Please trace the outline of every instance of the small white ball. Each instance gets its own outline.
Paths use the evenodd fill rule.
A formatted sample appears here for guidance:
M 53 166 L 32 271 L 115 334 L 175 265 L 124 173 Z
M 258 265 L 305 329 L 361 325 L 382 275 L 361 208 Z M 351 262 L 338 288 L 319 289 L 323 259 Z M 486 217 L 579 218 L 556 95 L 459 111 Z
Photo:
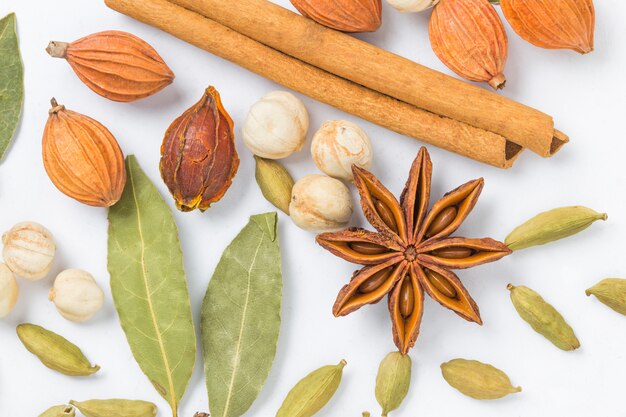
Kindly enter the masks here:
M 13 272 L 17 276 L 31 280 L 38 280 L 44 278 L 49 272 L 53 262 L 56 250 L 55 242 L 51 233 L 44 227 L 38 223 L 30 222 L 24 222 L 16 225 L 10 230 L 3 234 L 2 241 L 4 245 L 3 252 L 4 261 Z
M 399 11 L 402 12 L 419 12 L 427 10 L 433 7 L 438 4 L 440 0 L 387 0 L 388 3 Z
M 104 300 L 104 294 L 102 290 L 98 285 L 92 275 L 87 272 L 76 269 L 70 269 L 62 272 L 56 277 L 53 288 L 50 291 L 49 298 L 55 305 L 60 314 L 68 320 L 75 322 L 83 322 L 89 320 L 102 308 Z
M 339 180 L 323 175 L 307 175 L 294 185 L 289 209 L 291 218 L 297 226 L 305 230 L 318 232 L 336 230 L 347 226 L 353 212 L 351 195 L 349 189 Z
M 17 301 L 19 290 L 15 277 L 13 273 L 6 264 L 0 262 L 0 318 L 6 317 L 13 309 Z
M 243 141 L 253 154 L 270 159 L 281 159 L 301 150 L 306 140 L 306 136 L 309 126 L 309 118 L 307 110 L 302 101 L 292 94 L 284 91 L 276 91 L 268 94 L 252 106 L 243 126 Z
M 357 125 L 351 122 L 342 120 L 326 121 L 314 136 L 312 142 L 311 151 L 314 161 L 320 170 L 329 176 L 347 181 L 353 181 L 352 166 L 355 165 L 368 170 L 372 166 L 373 154 L 371 143 L 366 133 Z

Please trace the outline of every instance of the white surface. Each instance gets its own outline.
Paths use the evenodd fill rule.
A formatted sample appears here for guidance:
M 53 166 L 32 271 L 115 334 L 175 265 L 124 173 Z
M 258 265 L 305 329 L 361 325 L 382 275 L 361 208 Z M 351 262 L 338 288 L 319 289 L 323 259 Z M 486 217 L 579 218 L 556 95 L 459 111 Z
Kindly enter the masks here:
M 490 236 L 503 239 L 513 227 L 544 209 L 581 203 L 609 213 L 610 219 L 573 238 L 546 247 L 520 252 L 498 263 L 463 271 L 459 275 L 481 308 L 484 327 L 468 323 L 428 300 L 417 347 L 412 351 L 414 374 L 410 396 L 396 416 L 622 416 L 625 366 L 626 319 L 583 294 L 585 289 L 605 277 L 626 277 L 623 239 L 626 234 L 626 202 L 623 123 L 626 106 L 626 50 L 625 1 L 597 1 L 596 52 L 584 57 L 569 51 L 545 51 L 525 43 L 510 30 L 510 56 L 506 72 L 509 80 L 504 94 L 554 115 L 558 128 L 568 133 L 573 141 L 549 161 L 526 152 L 511 171 L 501 171 L 429 146 L 434 163 L 433 199 L 469 179 L 484 175 L 487 184 L 477 207 L 459 233 L 470 237 Z M 16 11 L 26 71 L 26 97 L 23 120 L 13 147 L 0 167 L 0 229 L 7 229 L 21 220 L 35 220 L 47 226 L 55 235 L 59 253 L 50 278 L 37 283 L 20 281 L 22 295 L 15 313 L 0 323 L 0 417 L 34 417 L 51 405 L 74 399 L 125 397 L 156 401 L 162 417 L 169 415 L 168 408 L 136 365 L 112 307 L 106 265 L 106 211 L 81 205 L 59 193 L 47 178 L 40 158 L 40 140 L 52 95 L 72 109 L 100 120 L 115 134 L 126 154 L 134 153 L 173 209 L 173 204 L 158 174 L 159 146 L 168 123 L 198 99 L 208 84 L 216 85 L 239 129 L 251 104 L 268 92 L 281 87 L 159 31 L 108 10 L 101 1 L 89 2 L 74 0 L 41 1 L 5 0 L 0 4 L 0 15 Z M 355 267 L 317 247 L 312 234 L 298 230 L 284 214 L 279 215 L 285 281 L 282 330 L 277 358 L 264 390 L 247 416 L 273 416 L 292 385 L 314 368 L 346 358 L 349 363 L 339 395 L 318 416 L 357 417 L 364 409 L 379 414 L 373 391 L 378 362 L 394 347 L 385 303 L 366 308 L 346 318 L 333 319 L 330 306 Z M 118 104 L 99 97 L 82 84 L 64 61 L 50 59 L 44 50 L 49 40 L 72 40 L 105 29 L 122 29 L 138 35 L 154 45 L 177 75 L 176 82 L 160 94 L 133 104 Z M 227 196 L 206 213 L 177 214 L 196 323 L 204 291 L 223 250 L 252 214 L 272 210 L 253 180 L 253 161 L 238 132 L 238 149 L 243 163 Z M 72 379 L 47 370 L 21 346 L 13 330 L 19 322 L 36 322 L 60 333 L 79 344 L 103 370 L 89 379 Z M 373 170 L 394 193 L 399 193 L 420 142 L 394 134 L 304 97 L 312 118 L 310 135 L 326 119 L 346 118 L 362 125 L 372 138 L 376 159 Z M 516 315 L 505 288 L 508 282 L 532 286 L 561 311 L 579 335 L 583 348 L 573 353 L 561 352 L 537 334 Z M 90 323 L 78 325 L 62 320 L 46 297 L 54 274 L 68 267 L 90 270 L 106 291 L 105 310 Z M 504 369 L 524 393 L 493 402 L 479 402 L 460 395 L 441 379 L 439 364 L 456 357 L 479 359 Z M 386 6 L 384 29 L 362 38 L 447 73 L 428 46 L 427 15 L 401 15 Z M 208 409 L 200 357 L 179 414 L 186 417 Z M 296 178 L 318 172 L 306 149 L 284 162 Z M 353 225 L 365 225 L 360 213 L 353 218 Z

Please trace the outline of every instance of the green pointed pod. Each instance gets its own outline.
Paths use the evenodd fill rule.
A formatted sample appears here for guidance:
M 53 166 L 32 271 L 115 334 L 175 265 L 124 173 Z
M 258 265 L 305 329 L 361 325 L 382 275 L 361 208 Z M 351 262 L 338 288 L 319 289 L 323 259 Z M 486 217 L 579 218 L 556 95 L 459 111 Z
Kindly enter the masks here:
M 41 417 L 75 417 L 75 408 L 70 405 L 57 405 L 59 406 L 54 406 L 50 408 L 38 416 Z
M 591 209 L 581 206 L 573 206 L 559 208 L 544 212 L 532 218 L 512 231 L 505 240 L 505 244 L 513 251 L 524 249 L 529 247 L 542 245 L 574 235 L 584 230 L 596 221 L 601 220 L 605 221 L 608 217 L 606 213 L 598 213 Z
M 289 173 L 278 161 L 262 158 L 255 155 L 254 158 L 256 162 L 255 177 L 264 197 L 273 205 L 288 215 L 294 181 Z
M 577 338 L 573 330 L 558 311 L 550 304 L 545 301 L 540 295 L 528 287 L 522 286 L 516 287 L 510 284 L 506 287 L 510 292 L 511 300 L 515 308 L 522 319 L 531 325 L 536 332 L 542 335 L 560 349 L 567 351 L 575 350 L 580 347 L 580 343 Z
M 61 336 L 42 327 L 32 324 L 21 324 L 17 326 L 17 332 L 18 336 L 28 351 L 34 354 L 47 367 L 68 376 L 87 376 L 95 373 L 101 368 L 97 365 L 92 365 L 77 346 Z
M 620 314 L 626 315 L 626 279 L 610 278 L 601 281 L 586 291 L 586 295 L 589 296 L 593 295 L 601 302 Z
M 344 367 L 348 363 L 343 359 L 338 365 L 334 365 L 325 366 L 314 371 L 299 382 L 288 394 L 277 414 L 276 417 L 311 417 L 323 408 L 331 399 L 337 390 L 341 382 Z
M 157 408 L 155 404 L 144 401 L 120 399 L 107 399 L 105 400 L 91 400 L 82 402 L 70 401 L 70 404 L 74 405 L 85 417 L 155 417 L 157 413 Z
M 442 374 L 445 380 L 453 387 L 465 395 L 480 400 L 492 400 L 501 398 L 510 394 L 517 393 L 522 391 L 521 387 L 514 387 L 511 383 L 509 377 L 502 371 L 488 364 L 473 360 L 459 359 L 455 359 L 441 365 Z
M 375 395 L 378 402 L 382 408 L 382 416 L 386 417 L 390 412 L 399 408 L 408 393 L 410 385 L 412 362 L 410 356 L 397 352 L 392 352 L 385 357 L 380 365 L 376 381 Z

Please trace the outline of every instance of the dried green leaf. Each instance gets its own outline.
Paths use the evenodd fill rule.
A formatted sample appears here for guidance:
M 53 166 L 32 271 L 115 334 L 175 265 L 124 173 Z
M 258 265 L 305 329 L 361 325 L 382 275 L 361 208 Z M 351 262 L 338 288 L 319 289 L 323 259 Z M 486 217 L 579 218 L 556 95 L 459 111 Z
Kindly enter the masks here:
M 585 292 L 587 296 L 593 295 L 598 298 L 598 300 L 620 314 L 626 315 L 626 279 L 610 278 L 601 281 Z
M 38 416 L 41 417 L 75 417 L 75 410 L 73 406 L 69 405 L 57 405 L 59 406 L 54 406 L 50 408 Z
M 206 381 L 212 417 L 239 417 L 247 411 L 259 394 L 268 376 L 275 356 L 281 320 L 282 281 L 280 247 L 277 232 L 277 215 L 275 212 L 252 216 L 249 222 L 224 252 L 211 280 L 203 303 L 201 328 L 204 351 Z
M 22 110 L 24 94 L 24 70 L 19 48 L 18 36 L 16 30 L 16 15 L 12 13 L 0 20 L 0 160 L 2 160 L 9 146 L 17 128 Z
M 344 359 L 337 365 L 331 365 L 322 367 L 312 372 L 300 381 L 288 394 L 277 414 L 276 417 L 311 417 L 321 410 L 333 397 L 340 385 L 343 374 L 343 370 L 347 363 Z
M 441 365 L 442 374 L 445 380 L 453 387 L 465 395 L 480 400 L 495 400 L 511 394 L 517 393 L 522 391 L 521 387 L 514 387 L 511 383 L 509 377 L 502 371 L 488 364 L 473 360 L 459 359 L 455 359 Z
M 173 416 L 177 416 L 178 405 L 185 391 L 192 373 L 196 357 L 196 340 L 178 232 L 171 211 L 155 187 L 141 169 L 135 157 L 131 155 L 126 159 L 127 181 L 121 200 L 109 210 L 108 268 L 111 276 L 111 287 L 116 309 L 130 346 L 137 362 L 158 392 L 166 399 L 172 408 Z
M 390 412 L 399 408 L 408 393 L 410 387 L 412 363 L 411 359 L 408 355 L 397 352 L 392 352 L 385 357 L 380 365 L 376 381 L 375 395 L 378 402 L 382 408 L 382 416 L 386 417 Z

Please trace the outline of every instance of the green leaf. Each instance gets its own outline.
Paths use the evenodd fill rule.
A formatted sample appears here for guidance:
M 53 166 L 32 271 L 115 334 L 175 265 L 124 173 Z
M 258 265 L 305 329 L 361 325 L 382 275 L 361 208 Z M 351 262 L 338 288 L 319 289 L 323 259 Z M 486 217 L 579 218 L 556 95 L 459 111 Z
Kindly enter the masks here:
M 156 188 L 142 170 L 134 156 L 128 156 L 126 161 L 127 183 L 120 201 L 109 210 L 108 268 L 111 276 L 111 287 L 116 309 L 130 346 L 137 362 L 157 390 L 171 405 L 174 417 L 178 415 L 178 405 L 190 380 L 196 357 L 196 339 L 177 228 L 170 210 Z
M 267 378 L 275 356 L 280 324 L 280 313 L 282 294 L 281 256 L 277 231 L 277 215 L 275 212 L 252 216 L 249 222 L 224 252 L 211 280 L 202 306 L 202 340 L 204 348 L 205 370 L 211 417 L 239 417 L 247 411 L 259 394 Z
M 18 125 L 22 109 L 24 94 L 24 70 L 19 48 L 18 38 L 16 30 L 16 15 L 12 13 L 0 20 L 0 161 L 3 158 L 10 144 Z

